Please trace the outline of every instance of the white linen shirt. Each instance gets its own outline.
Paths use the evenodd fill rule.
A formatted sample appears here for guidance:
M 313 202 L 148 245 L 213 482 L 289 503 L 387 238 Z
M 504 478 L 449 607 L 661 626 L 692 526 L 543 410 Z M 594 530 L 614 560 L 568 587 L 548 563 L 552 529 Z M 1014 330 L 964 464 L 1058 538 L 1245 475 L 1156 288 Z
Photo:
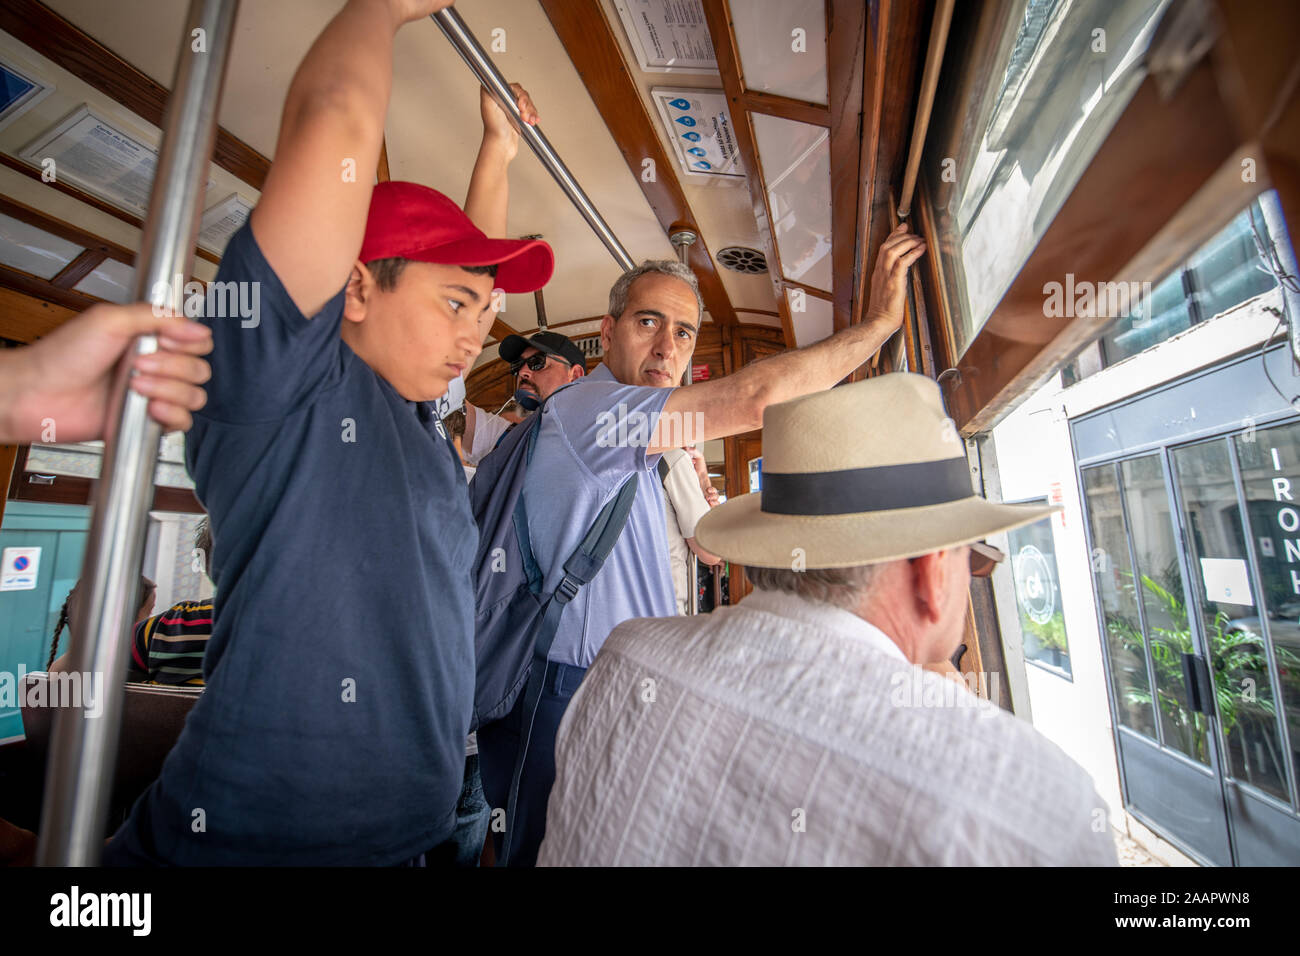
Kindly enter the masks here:
M 782 593 L 756 591 L 738 606 L 695 617 L 630 620 L 613 630 L 563 717 L 556 741 L 556 773 L 538 865 L 1114 865 L 1117 857 L 1104 805 L 1086 772 L 1028 725 L 945 678 L 911 665 L 885 633 L 848 611 Z

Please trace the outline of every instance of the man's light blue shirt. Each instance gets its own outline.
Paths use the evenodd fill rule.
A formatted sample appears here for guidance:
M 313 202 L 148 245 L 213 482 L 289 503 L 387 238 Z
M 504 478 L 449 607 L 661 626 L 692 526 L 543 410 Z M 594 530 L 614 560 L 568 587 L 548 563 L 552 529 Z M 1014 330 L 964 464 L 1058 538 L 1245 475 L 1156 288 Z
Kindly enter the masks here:
M 603 362 L 591 373 L 553 395 L 546 404 L 524 492 L 531 542 L 539 566 L 545 569 L 544 594 L 553 591 L 563 575 L 563 565 L 582 540 L 601 508 L 611 499 L 631 474 L 639 474 L 637 495 L 620 538 L 595 579 L 585 586 L 564 612 L 549 657 L 552 661 L 587 668 L 614 627 L 631 618 L 673 616 L 676 611 L 668 557 L 662 491 L 656 470 L 660 455 L 646 455 L 648 440 L 673 389 L 622 385 Z

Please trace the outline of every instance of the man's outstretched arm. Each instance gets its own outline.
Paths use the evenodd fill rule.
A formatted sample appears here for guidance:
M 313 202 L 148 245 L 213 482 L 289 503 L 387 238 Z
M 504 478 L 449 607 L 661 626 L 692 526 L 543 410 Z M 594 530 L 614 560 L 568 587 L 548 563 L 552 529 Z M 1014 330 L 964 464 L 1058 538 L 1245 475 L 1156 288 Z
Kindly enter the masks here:
M 926 251 L 924 241 L 899 224 L 882 245 L 872 279 L 869 304 L 863 322 L 810 346 L 774 355 L 754 363 L 726 377 L 675 389 L 664 407 L 665 415 L 651 441 L 648 453 L 653 454 L 681 444 L 682 429 L 673 422 L 700 421 L 701 428 L 692 428 L 694 442 L 731 436 L 762 427 L 762 412 L 767 406 L 831 388 L 872 356 L 903 323 L 908 268 Z
M 302 314 L 312 316 L 344 287 L 361 246 L 384 129 L 392 78 L 392 52 L 395 33 L 404 23 L 427 17 L 451 4 L 451 0 L 350 0 L 315 41 L 295 75 L 286 98 L 274 161 L 251 221 L 258 245 Z

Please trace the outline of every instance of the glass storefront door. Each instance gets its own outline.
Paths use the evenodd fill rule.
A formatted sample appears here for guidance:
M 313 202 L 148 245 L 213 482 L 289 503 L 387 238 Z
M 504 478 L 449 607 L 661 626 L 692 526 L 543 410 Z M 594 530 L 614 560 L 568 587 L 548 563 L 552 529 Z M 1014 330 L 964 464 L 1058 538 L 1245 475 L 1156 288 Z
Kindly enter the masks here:
M 1195 855 L 1217 865 L 1231 865 L 1232 858 L 1211 707 L 1197 699 L 1187 683 L 1196 677 L 1186 669 L 1205 659 L 1203 637 L 1189 619 L 1187 590 L 1178 545 L 1163 454 L 1155 453 L 1083 469 L 1082 477 L 1091 538 L 1092 562 L 1117 722 L 1117 748 L 1129 809 Z
M 1245 429 L 1081 469 L 1096 587 L 1117 724 L 1117 745 L 1130 810 L 1195 856 L 1215 864 L 1295 865 L 1300 862 L 1300 615 L 1300 421 L 1257 428 L 1248 420 Z
M 1294 865 L 1300 861 L 1300 829 L 1295 768 L 1300 726 L 1300 572 L 1300 518 L 1293 486 L 1300 492 L 1300 423 L 1291 422 L 1260 429 L 1252 427 L 1228 437 L 1173 449 L 1193 575 L 1198 575 L 1197 601 L 1201 626 L 1211 646 L 1215 696 L 1225 757 L 1225 795 L 1238 863 L 1249 865 Z

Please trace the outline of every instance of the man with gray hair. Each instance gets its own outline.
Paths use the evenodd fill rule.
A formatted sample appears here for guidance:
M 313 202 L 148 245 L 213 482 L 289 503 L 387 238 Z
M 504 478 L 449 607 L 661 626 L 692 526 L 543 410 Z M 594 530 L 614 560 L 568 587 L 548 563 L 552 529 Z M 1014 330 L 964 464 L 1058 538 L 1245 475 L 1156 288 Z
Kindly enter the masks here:
M 900 225 L 881 246 L 863 322 L 807 347 L 773 356 L 721 378 L 677 388 L 692 358 L 704 308 L 695 277 L 688 267 L 676 261 L 649 261 L 621 276 L 612 288 L 601 326 L 603 360 L 591 373 L 554 393 L 545 405 L 523 494 L 531 549 L 542 574 L 540 593 L 552 593 L 565 577 L 563 565 L 601 509 L 634 474 L 639 488 L 623 531 L 599 574 L 566 605 L 548 656 L 544 690 L 534 712 L 525 714 L 523 694 L 511 715 L 478 731 L 484 790 L 493 807 L 506 807 L 517 769 L 518 791 L 509 844 L 509 865 L 533 865 L 545 828 L 546 802 L 554 776 L 554 734 L 587 669 L 614 627 L 631 618 L 674 615 L 675 599 L 668 557 L 662 490 L 655 473 L 662 451 L 756 429 L 768 405 L 832 387 L 873 355 L 903 321 L 907 270 L 924 252 L 924 242 Z
M 1087 774 L 1029 725 L 924 666 L 951 657 L 961 640 L 971 575 L 991 571 L 994 552 L 979 539 L 1053 514 L 1057 506 L 997 504 L 973 494 L 962 444 L 953 437 L 936 382 L 900 372 L 769 407 L 763 417 L 765 466 L 761 491 L 729 500 L 701 519 L 696 532 L 703 547 L 745 566 L 757 590 L 737 606 L 699 617 L 628 621 L 613 630 L 559 726 L 555 750 L 556 775 L 539 863 L 545 865 L 1114 865 L 1117 856 L 1104 805 Z

